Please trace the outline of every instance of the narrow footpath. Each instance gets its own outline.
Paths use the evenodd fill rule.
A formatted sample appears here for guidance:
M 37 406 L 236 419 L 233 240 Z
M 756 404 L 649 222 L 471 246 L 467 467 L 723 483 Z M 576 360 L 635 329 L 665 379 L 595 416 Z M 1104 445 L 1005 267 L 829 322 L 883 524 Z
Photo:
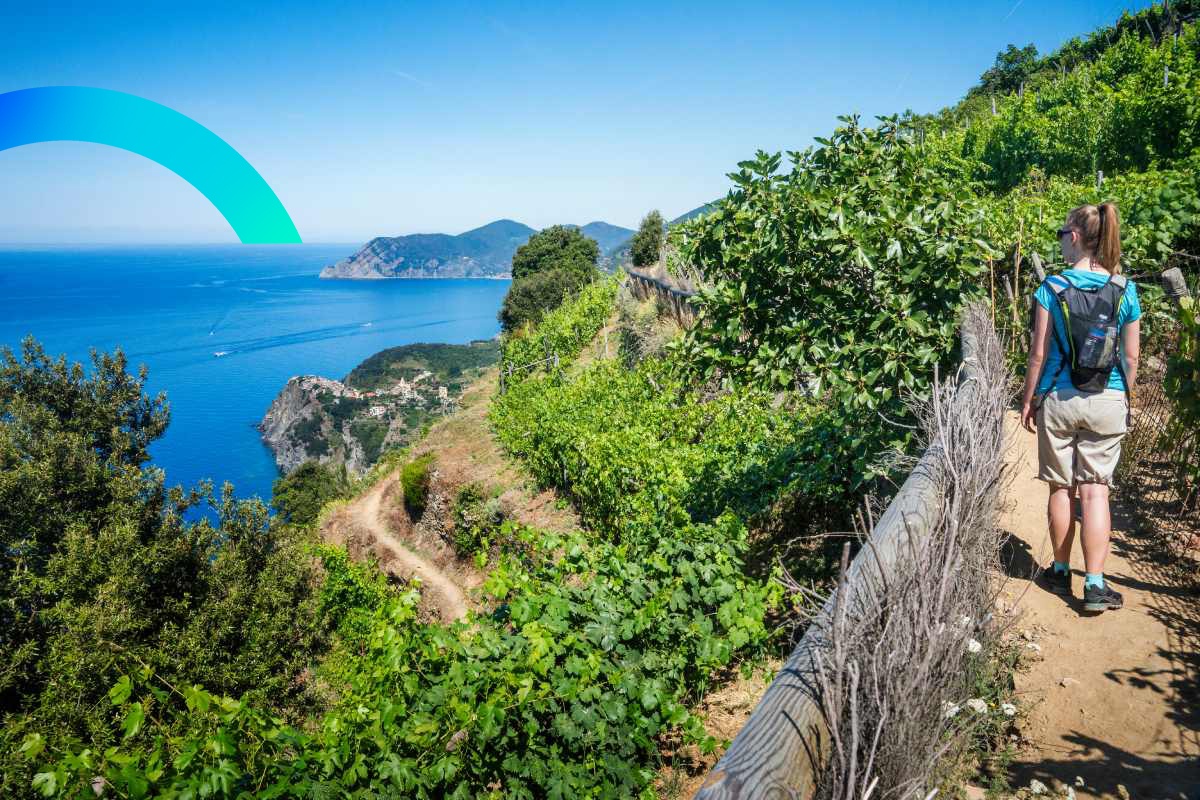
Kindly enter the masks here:
M 463 589 L 431 561 L 407 546 L 391 533 L 382 511 L 384 495 L 399 480 L 397 471 L 380 481 L 368 491 L 334 514 L 322 531 L 322 536 L 332 543 L 346 545 L 352 540 L 379 559 L 380 567 L 386 572 L 406 580 L 417 578 L 421 581 L 423 595 L 429 596 L 431 606 L 437 609 L 443 621 L 450 622 L 466 615 L 469 605 Z
M 1018 697 L 1028 712 L 1022 724 L 1022 747 L 1011 769 L 1013 789 L 1029 787 L 1034 779 L 1052 790 L 1065 784 L 1079 798 L 1135 798 L 1139 800 L 1198 800 L 1200 791 L 1200 597 L 1172 577 L 1169 562 L 1150 536 L 1138 533 L 1118 494 L 1113 496 L 1114 534 L 1105 577 L 1124 597 L 1125 608 L 1098 614 L 1082 609 L 1083 562 L 1077 539 L 1072 559 L 1075 598 L 1058 597 L 1030 580 L 1032 571 L 1051 562 L 1051 550 L 1045 516 L 1046 485 L 1037 480 L 1037 437 L 1021 429 L 1015 413 L 1009 415 L 1011 487 L 1001 520 L 1013 537 L 1006 557 L 1009 580 L 1003 601 L 1018 613 L 1015 630 L 1031 656 L 1028 667 L 1015 676 Z

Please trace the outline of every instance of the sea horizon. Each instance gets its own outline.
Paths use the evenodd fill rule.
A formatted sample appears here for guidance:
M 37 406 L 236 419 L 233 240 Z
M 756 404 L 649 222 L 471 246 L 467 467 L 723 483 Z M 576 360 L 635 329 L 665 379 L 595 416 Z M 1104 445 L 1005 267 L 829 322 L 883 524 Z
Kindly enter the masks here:
M 499 330 L 496 315 L 508 283 L 490 278 L 408 278 L 400 280 L 342 280 L 318 278 L 321 267 L 344 256 L 356 245 L 321 243 L 295 245 L 76 243 L 0 243 L 0 344 L 19 352 L 21 341 L 31 334 L 50 354 L 89 364 L 89 350 L 110 351 L 119 347 L 127 354 L 131 372 L 146 364 L 149 393 L 166 392 L 172 419 L 166 434 L 150 448 L 153 463 L 165 471 L 168 485 L 231 482 L 239 497 L 259 496 L 267 502 L 278 471 L 255 426 L 290 376 L 311 374 L 340 379 L 362 360 L 385 348 L 420 342 L 462 343 L 495 337 Z

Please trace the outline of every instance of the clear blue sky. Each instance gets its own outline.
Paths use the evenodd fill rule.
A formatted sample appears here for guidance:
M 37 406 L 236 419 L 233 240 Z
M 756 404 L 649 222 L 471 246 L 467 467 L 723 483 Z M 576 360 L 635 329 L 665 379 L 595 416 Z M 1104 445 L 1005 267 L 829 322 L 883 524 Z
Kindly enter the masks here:
M 805 3 L 656 2 L 558 3 L 207 3 L 135 5 L 45 2 L 0 6 L 0 92 L 41 85 L 87 85 L 134 93 L 170 106 L 212 129 L 246 157 L 276 190 L 306 241 L 357 242 L 382 233 L 458 232 L 505 216 L 535 226 L 600 219 L 632 227 L 651 206 L 671 217 L 725 193 L 728 172 L 757 149 L 801 149 L 832 128 L 839 113 L 929 112 L 956 101 L 1006 44 L 1034 43 L 1044 52 L 1148 2 L 1100 0 L 1007 0 Z M 220 216 L 194 189 L 158 165 L 119 150 L 80 143 L 46 143 L 0 152 L 0 242 L 236 241 Z

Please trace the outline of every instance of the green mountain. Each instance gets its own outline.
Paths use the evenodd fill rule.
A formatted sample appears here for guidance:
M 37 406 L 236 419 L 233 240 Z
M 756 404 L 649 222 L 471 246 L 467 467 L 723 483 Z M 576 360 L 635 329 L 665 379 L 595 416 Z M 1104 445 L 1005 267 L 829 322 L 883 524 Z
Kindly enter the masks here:
M 502 219 L 458 235 L 440 234 L 419 234 L 391 237 L 376 237 L 351 256 L 323 269 L 319 275 L 323 278 L 366 279 L 385 278 L 470 277 L 508 277 L 513 253 L 536 232 L 533 228 L 512 220 Z M 597 241 L 603 255 L 607 256 L 613 248 L 629 238 L 634 231 L 597 220 L 578 228 Z
M 583 234 L 595 240 L 599 245 L 602 256 L 609 256 L 614 249 L 627 242 L 635 231 L 601 221 L 593 221 L 579 228 Z
M 671 220 L 667 223 L 669 227 L 684 222 L 712 211 L 715 207 L 717 201 L 713 201 L 702 205 L 687 212 Z

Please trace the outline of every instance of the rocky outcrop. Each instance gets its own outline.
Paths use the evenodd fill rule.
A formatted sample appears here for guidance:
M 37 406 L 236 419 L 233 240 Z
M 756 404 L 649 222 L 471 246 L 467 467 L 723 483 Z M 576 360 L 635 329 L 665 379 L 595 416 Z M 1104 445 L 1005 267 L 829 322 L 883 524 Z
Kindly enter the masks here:
M 274 453 L 276 464 L 282 473 L 287 474 L 306 461 L 315 460 L 325 463 L 343 464 L 353 473 L 361 473 L 369 466 L 362 445 L 353 434 L 351 420 L 345 420 L 339 425 L 329 410 L 330 404 L 339 402 L 342 398 L 353 399 L 354 392 L 338 381 L 318 376 L 292 377 L 272 403 L 259 426 L 263 441 Z
M 273 451 L 278 468 L 286 474 L 308 460 L 343 465 L 352 473 L 364 473 L 388 450 L 402 449 L 418 439 L 429 422 L 453 409 L 466 385 L 499 358 L 499 343 L 495 340 L 480 340 L 465 344 L 416 343 L 389 348 L 364 359 L 341 381 L 314 375 L 292 377 L 272 403 L 259 425 L 263 440 Z

